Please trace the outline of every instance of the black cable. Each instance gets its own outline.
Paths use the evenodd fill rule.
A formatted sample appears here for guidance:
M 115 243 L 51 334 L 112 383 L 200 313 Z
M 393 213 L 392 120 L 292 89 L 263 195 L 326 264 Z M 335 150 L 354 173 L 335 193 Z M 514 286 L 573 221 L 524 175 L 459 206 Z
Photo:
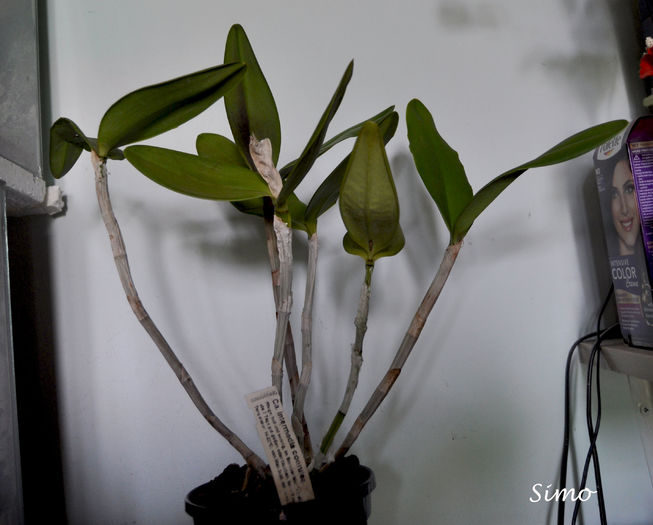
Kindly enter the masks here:
M 579 488 L 579 492 L 585 489 L 589 470 L 590 460 L 594 464 L 594 469 L 600 518 L 602 525 L 607 525 L 600 470 L 598 455 L 596 444 L 601 417 L 600 390 L 597 391 L 597 419 L 596 424 L 592 424 L 591 413 L 591 396 L 592 374 L 595 358 L 597 367 L 597 389 L 600 389 L 599 377 L 598 371 L 600 351 L 600 344 L 606 333 L 614 327 L 610 327 L 597 337 L 597 341 L 593 347 L 588 362 L 587 391 L 587 397 L 586 414 L 590 444 L 586 456 Z M 575 503 L 572 519 L 572 525 L 575 525 L 580 507 L 581 500 L 577 499 Z
M 603 494 L 599 460 L 596 444 L 601 417 L 600 375 L 599 371 L 601 342 L 605 335 L 612 327 L 607 330 L 598 334 L 596 342 L 593 347 L 588 361 L 588 365 L 586 391 L 586 416 L 588 432 L 590 443 L 584 464 L 579 493 L 585 489 L 589 468 L 590 459 L 593 462 L 600 518 L 601 525 L 607 525 L 607 518 Z M 597 369 L 596 373 L 597 383 L 597 416 L 595 425 L 592 421 L 592 379 L 595 359 Z M 610 292 L 601 310 L 597 319 L 597 332 L 599 332 L 600 322 L 609 298 L 612 294 L 615 286 L 611 286 Z M 572 518 L 572 525 L 575 525 L 580 506 L 581 500 L 579 497 L 575 503 Z
M 563 445 L 561 460 L 559 486 L 559 490 L 564 489 L 566 484 L 568 455 L 570 436 L 570 371 L 573 354 L 580 343 L 591 338 L 596 337 L 597 333 L 593 332 L 583 336 L 573 343 L 568 353 L 565 370 L 565 388 Z M 558 525 L 564 525 L 564 513 L 565 499 L 558 499 Z
M 599 500 L 599 511 L 601 518 L 601 524 L 606 525 L 607 521 L 605 513 L 605 505 L 603 499 L 602 485 L 598 460 L 598 453 L 596 447 L 596 441 L 600 424 L 600 406 L 596 426 L 591 426 L 591 418 L 588 427 L 588 432 L 590 440 L 590 445 L 584 463 L 580 485 L 578 488 L 578 496 L 585 488 L 588 475 L 590 461 L 594 460 L 596 482 L 597 484 L 597 496 Z M 600 342 L 604 339 L 606 334 L 619 325 L 616 323 L 607 328 L 597 337 L 597 341 L 593 347 L 588 362 L 588 385 L 591 385 L 591 371 L 593 370 L 595 358 L 599 355 Z M 572 525 L 575 525 L 582 500 L 576 499 L 572 516 Z M 591 405 L 589 409 L 591 415 Z M 590 389 L 589 394 L 592 394 Z
M 596 423 L 592 425 L 591 396 L 592 378 L 591 367 L 588 368 L 587 397 L 588 401 L 587 406 L 587 417 L 588 435 L 592 436 L 592 441 L 588 453 L 591 449 L 593 463 L 601 525 L 607 525 L 607 520 L 600 468 L 598 453 L 598 449 L 596 445 L 601 418 L 601 402 L 600 379 L 601 335 L 597 338 L 596 353 L 596 387 L 597 409 Z
M 589 468 L 588 458 L 591 456 L 593 462 L 600 518 L 602 525 L 607 525 L 607 521 L 598 454 L 596 443 L 601 419 L 600 365 L 600 356 L 602 335 L 599 335 L 591 353 L 588 365 L 587 383 L 586 390 L 587 399 L 586 416 L 588 432 L 590 439 L 590 444 L 586 458 L 583 475 L 584 480 L 579 490 L 584 489 L 587 478 L 587 472 Z M 592 423 L 591 395 L 593 362 L 596 357 L 596 385 L 597 409 L 596 424 Z M 578 511 L 576 509 L 581 505 L 577 499 L 574 514 L 576 515 Z M 600 324 L 600 315 L 597 324 L 597 328 Z
M 597 341 L 608 332 L 614 328 L 616 324 L 608 328 L 601 333 L 600 328 L 600 322 L 614 290 L 612 285 L 601 307 L 597 320 L 597 330 L 581 337 L 572 345 L 568 353 L 565 369 L 565 388 L 563 446 L 561 458 L 559 489 L 561 491 L 565 489 L 567 474 L 567 467 L 569 451 L 570 431 L 570 371 L 573 354 L 580 343 L 590 338 L 597 337 Z M 558 517 L 557 521 L 558 525 L 564 525 L 564 518 L 565 498 L 558 498 Z

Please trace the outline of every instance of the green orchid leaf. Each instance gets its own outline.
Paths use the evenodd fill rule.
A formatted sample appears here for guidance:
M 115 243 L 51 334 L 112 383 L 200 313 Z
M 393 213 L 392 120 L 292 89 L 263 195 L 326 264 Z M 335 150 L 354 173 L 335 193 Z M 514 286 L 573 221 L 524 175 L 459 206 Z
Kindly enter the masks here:
M 309 234 L 315 233 L 317 228 L 317 221 L 320 216 L 334 205 L 337 201 L 342 181 L 351 155 L 347 155 L 323 182 L 317 189 L 307 205 L 305 221 Z M 385 115 L 379 123 L 379 130 L 383 137 L 384 144 L 386 144 L 391 140 L 395 133 L 398 125 L 398 113 L 394 111 Z
M 239 211 L 246 214 L 260 217 L 264 217 L 264 198 L 259 197 L 259 198 L 231 202 L 232 205 Z
M 342 183 L 351 155 L 349 153 L 325 179 L 317 189 L 311 198 L 307 206 L 305 220 L 309 233 L 314 234 L 317 230 L 317 221 L 319 217 L 334 205 L 337 201 Z
M 120 149 L 118 148 L 114 148 L 107 154 L 107 158 L 111 159 L 112 160 L 125 160 L 124 152 Z
M 409 102 L 406 112 L 406 120 L 410 150 L 414 159 L 417 170 L 429 193 L 435 202 L 449 231 L 453 233 L 454 225 L 459 215 L 471 200 L 473 195 L 472 189 L 469 183 L 457 152 L 450 147 L 438 133 L 432 116 L 426 107 L 416 98 Z
M 201 71 L 165 82 L 140 89 L 125 96 L 112 105 L 102 118 L 98 134 L 98 156 L 105 157 L 113 148 L 150 138 L 177 127 L 196 116 L 210 106 L 238 83 L 245 73 L 245 64 L 226 64 Z
M 396 240 L 397 232 L 400 228 L 399 223 L 399 205 L 393 179 L 378 125 L 372 122 L 368 122 L 363 125 L 353 150 L 341 185 L 339 203 L 341 215 L 349 236 L 348 245 L 354 244 L 364 250 L 366 262 L 372 262 L 384 253 Z
M 308 232 L 308 230 L 305 221 L 306 206 L 294 193 L 289 196 L 286 203 L 290 213 L 291 219 L 291 225 L 293 229 Z
M 291 217 L 291 228 L 310 233 L 305 222 L 305 218 L 306 206 L 295 194 L 291 194 L 286 203 Z M 259 198 L 240 201 L 232 202 L 235 208 L 244 213 L 261 217 L 264 217 L 264 204 L 262 198 Z
M 358 135 L 364 123 L 368 121 L 372 121 L 380 125 L 384 121 L 390 116 L 395 113 L 394 105 L 389 107 L 377 114 L 339 133 L 324 143 L 320 149 L 320 155 L 326 152 L 334 146 L 343 141 L 350 138 L 356 138 Z
M 196 140 L 196 148 L 199 156 L 212 160 L 219 164 L 236 165 L 248 169 L 248 165 L 237 145 L 229 139 L 217 134 L 205 133 L 199 135 Z M 264 198 L 258 197 L 257 198 L 232 202 L 231 204 L 237 209 L 243 213 L 262 217 L 264 216 Z
M 196 148 L 200 157 L 210 159 L 219 164 L 236 165 L 247 168 L 247 164 L 236 144 L 227 138 L 216 134 L 205 133 L 198 136 L 196 143 Z M 307 231 L 304 220 L 304 216 L 306 209 L 306 205 L 299 200 L 294 193 L 289 198 L 287 202 L 291 217 L 292 227 L 298 230 Z M 264 209 L 263 198 L 256 198 L 247 200 L 237 201 L 232 203 L 238 210 L 244 213 L 264 217 L 263 207 Z
M 383 257 L 393 256 L 400 252 L 403 248 L 405 244 L 405 238 L 401 228 L 398 228 L 395 233 L 395 235 L 390 243 L 387 247 L 380 251 L 376 253 L 375 258 L 376 259 Z
M 80 129 L 72 120 L 65 118 L 60 118 L 50 127 L 49 160 L 50 170 L 55 178 L 61 178 L 73 167 L 83 150 L 90 151 L 91 147 L 89 140 Z
M 244 167 L 248 168 L 247 162 L 242 155 L 240 150 L 234 142 L 227 138 L 218 134 L 204 133 L 198 136 L 196 140 L 196 149 L 199 156 L 212 160 L 219 164 L 224 164 Z
M 98 151 L 97 139 L 87 137 L 81 130 L 72 120 L 65 118 L 60 118 L 51 126 L 50 131 L 49 159 L 50 169 L 54 177 L 58 179 L 64 176 L 75 164 L 83 150 L 90 151 Z M 108 153 L 107 157 L 114 160 L 124 160 L 124 153 L 118 148 L 114 148 Z
M 249 152 L 250 134 L 261 140 L 267 138 L 272 142 L 273 160 L 276 166 L 279 155 L 281 143 L 281 131 L 278 112 L 272 93 L 262 72 L 243 27 L 237 24 L 232 26 L 228 35 L 225 48 L 224 62 L 241 62 L 247 65 L 247 70 L 241 83 L 227 94 L 224 99 L 227 116 L 234 139 L 242 154 L 248 161 L 249 165 L 254 168 Z
M 113 160 L 124 160 L 124 154 L 122 150 L 118 148 L 113 148 L 115 149 L 110 150 L 106 157 Z M 90 144 L 90 148 L 84 148 L 88 151 L 92 150 L 97 153 L 98 149 L 98 139 L 94 138 L 87 138 L 88 144 Z
M 380 125 L 386 118 L 394 112 L 394 106 L 390 106 L 390 107 L 375 115 L 357 124 L 338 134 L 322 144 L 320 148 L 318 156 L 322 155 L 339 143 L 347 139 L 357 137 L 363 124 L 368 121 L 373 121 Z M 296 159 L 279 170 L 279 172 L 284 180 L 297 163 L 299 159 Z
M 137 145 L 125 148 L 125 157 L 135 168 L 155 182 L 174 191 L 191 196 L 206 199 L 235 201 L 255 198 L 269 195 L 269 188 L 257 173 L 240 166 L 220 165 L 209 159 L 173 150 L 150 146 Z
M 457 219 L 452 234 L 452 244 L 463 239 L 475 220 L 497 197 L 502 191 L 528 169 L 552 165 L 567 161 L 593 150 L 624 129 L 628 123 L 624 120 L 616 120 L 591 127 L 564 140 L 535 159 L 507 171 L 492 180 L 476 193 Z
M 282 207 L 288 197 L 295 189 L 307 174 L 319 155 L 320 148 L 324 141 L 329 124 L 337 111 L 344 96 L 348 84 L 351 79 L 353 72 L 353 61 L 351 61 L 348 66 L 336 90 L 315 129 L 309 141 L 294 167 L 284 182 L 282 189 L 277 199 L 277 206 Z
M 346 233 L 343 238 L 343 247 L 347 253 L 358 256 L 366 260 L 368 259 L 368 251 L 357 244 L 353 240 L 350 234 Z

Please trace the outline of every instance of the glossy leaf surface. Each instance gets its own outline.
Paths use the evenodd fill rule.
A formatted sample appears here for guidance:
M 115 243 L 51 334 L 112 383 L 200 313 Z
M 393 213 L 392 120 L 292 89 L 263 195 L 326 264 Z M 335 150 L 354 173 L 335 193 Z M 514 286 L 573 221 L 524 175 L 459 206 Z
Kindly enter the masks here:
M 452 234 L 452 243 L 462 240 L 475 220 L 498 196 L 509 185 L 528 169 L 547 166 L 567 161 L 593 150 L 624 129 L 627 124 L 626 120 L 617 120 L 591 127 L 564 140 L 535 159 L 507 171 L 495 178 L 476 193 L 471 201 L 460 214 L 455 224 Z
M 105 156 L 109 159 L 116 160 L 124 160 L 124 154 L 122 150 L 118 148 L 114 148 Z M 95 138 L 86 138 L 91 146 L 87 151 L 90 151 L 91 149 L 96 152 L 98 151 L 98 140 Z
M 247 163 L 241 154 L 236 144 L 227 138 L 216 134 L 205 133 L 198 136 L 196 146 L 199 156 L 210 159 L 219 164 L 223 164 L 247 168 Z M 306 231 L 306 226 L 304 223 L 304 217 L 306 206 L 299 200 L 294 193 L 289 198 L 287 202 L 291 217 L 292 227 L 298 230 Z M 233 205 L 241 212 L 262 217 L 264 216 L 264 209 L 263 198 L 257 198 L 233 202 Z
M 241 64 L 227 64 L 201 71 L 158 84 L 139 89 L 123 97 L 113 104 L 104 115 L 100 124 L 98 135 L 98 156 L 105 157 L 113 148 L 150 138 L 176 127 L 191 119 L 206 109 L 237 84 L 245 73 L 245 66 Z
M 321 156 L 333 147 L 346 139 L 357 137 L 363 124 L 368 121 L 373 121 L 380 125 L 388 116 L 394 113 L 394 106 L 390 106 L 381 112 L 341 132 L 322 144 L 320 148 L 318 156 Z M 285 179 L 297 163 L 298 159 L 294 160 L 279 170 L 282 177 Z
M 165 187 L 190 196 L 207 199 L 235 201 L 270 195 L 268 187 L 258 174 L 246 168 L 239 166 L 220 165 L 208 159 L 182 152 L 150 146 L 137 145 L 126 148 L 125 156 L 132 165 L 153 181 Z
M 396 242 L 397 232 L 400 228 L 399 223 L 399 204 L 390 168 L 380 132 L 377 123 L 368 122 L 363 125 L 348 163 L 340 191 L 339 205 L 342 218 L 348 233 L 348 239 L 343 242 L 356 244 L 365 254 L 366 262 L 372 262 L 386 251 Z
M 353 240 L 350 234 L 347 232 L 343 238 L 343 247 L 347 253 L 358 256 L 366 260 L 368 259 L 368 250 L 363 248 L 355 242 Z
M 315 233 L 317 226 L 317 219 L 337 202 L 338 197 L 343 178 L 351 155 L 347 155 L 338 165 L 316 190 L 309 202 L 306 209 L 305 223 L 309 233 Z M 383 137 L 384 144 L 388 143 L 394 135 L 396 131 L 398 123 L 398 113 L 393 111 L 384 116 L 379 123 L 379 130 Z M 360 129 L 362 124 L 356 126 Z
M 264 76 L 243 27 L 237 24 L 232 26 L 227 38 L 224 58 L 225 62 L 240 62 L 246 64 L 247 70 L 241 82 L 224 97 L 227 116 L 235 142 L 253 169 L 249 153 L 249 141 L 252 134 L 259 140 L 267 138 L 272 142 L 273 160 L 276 166 L 279 156 L 281 141 L 281 131 L 277 108 L 272 93 Z
M 293 192 L 309 171 L 312 166 L 319 155 L 320 149 L 325 139 L 329 124 L 337 111 L 344 96 L 348 84 L 351 79 L 353 72 L 353 60 L 348 66 L 338 86 L 327 107 L 323 113 L 309 141 L 289 175 L 285 180 L 281 191 L 277 199 L 277 205 L 282 206 L 289 195 Z
M 50 128 L 49 160 L 50 170 L 55 178 L 60 178 L 68 172 L 75 164 L 83 150 L 90 151 L 98 151 L 97 139 L 86 137 L 79 127 L 72 120 L 65 118 L 60 118 Z M 115 160 L 124 160 L 124 155 L 120 149 L 115 148 L 108 153 L 108 157 Z
M 236 144 L 229 139 L 219 134 L 203 133 L 198 136 L 196 140 L 196 149 L 199 156 L 210 159 L 219 164 L 224 164 L 244 167 L 248 169 L 248 165 Z
M 66 118 L 60 118 L 50 127 L 49 160 L 50 170 L 55 178 L 61 178 L 73 167 L 83 150 L 90 150 L 91 146 L 88 139 L 74 122 Z
M 406 112 L 406 119 L 410 149 L 419 174 L 429 193 L 435 202 L 441 214 L 448 229 L 452 233 L 458 216 L 471 200 L 473 193 L 462 164 L 456 151 L 451 148 L 438 133 L 432 116 L 426 107 L 416 98 L 409 102 Z
M 403 248 L 405 244 L 405 238 L 401 228 L 397 228 L 394 236 L 389 245 L 383 249 L 377 252 L 375 256 L 376 259 L 383 257 L 393 256 L 400 252 Z

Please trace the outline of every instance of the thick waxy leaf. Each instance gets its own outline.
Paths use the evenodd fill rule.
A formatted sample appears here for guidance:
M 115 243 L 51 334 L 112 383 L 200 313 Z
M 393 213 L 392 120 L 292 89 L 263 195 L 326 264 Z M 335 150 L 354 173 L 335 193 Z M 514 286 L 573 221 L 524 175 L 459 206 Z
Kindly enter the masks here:
M 628 123 L 624 120 L 617 120 L 591 127 L 566 139 L 533 160 L 505 172 L 494 179 L 477 192 L 471 201 L 457 218 L 452 235 L 452 244 L 463 239 L 476 218 L 490 205 L 503 190 L 528 169 L 556 164 L 572 159 L 590 151 L 602 144 L 622 130 Z
M 122 150 L 118 148 L 114 148 L 105 156 L 108 158 L 114 160 L 124 160 L 124 154 Z M 87 151 L 90 151 L 91 149 L 97 153 L 98 149 L 98 139 L 94 138 L 87 138 L 88 142 L 91 146 Z
M 210 159 L 219 164 L 224 164 L 244 167 L 248 168 L 247 162 L 242 155 L 239 149 L 233 141 L 221 135 L 208 133 L 203 133 L 198 136 L 196 140 L 196 149 L 199 156 Z
M 55 178 L 60 178 L 64 175 L 73 167 L 83 150 L 89 151 L 93 150 L 98 152 L 97 139 L 86 137 L 79 127 L 72 120 L 65 118 L 60 118 L 51 126 L 50 131 L 49 161 L 51 172 Z M 115 160 L 123 160 L 124 156 L 121 150 L 115 148 L 108 153 L 108 157 Z
M 247 168 L 247 163 L 236 145 L 229 139 L 220 135 L 206 133 L 198 136 L 196 146 L 199 156 L 213 160 L 218 164 L 223 164 Z M 304 223 L 304 215 L 307 207 L 299 200 L 295 194 L 292 194 L 287 201 L 287 205 L 290 212 L 293 229 L 306 231 L 306 226 Z M 233 202 L 233 205 L 241 212 L 262 217 L 264 216 L 264 209 L 263 198 L 258 198 Z
M 51 126 L 50 131 L 49 158 L 50 170 L 55 178 L 60 178 L 68 172 L 74 165 L 84 149 L 89 150 L 91 149 L 88 139 L 74 122 L 66 118 L 60 118 Z
M 284 202 L 300 183 L 313 165 L 319 154 L 320 148 L 324 141 L 328 127 L 333 117 L 337 111 L 343 98 L 348 84 L 351 79 L 353 72 L 353 61 L 351 61 L 348 66 L 336 90 L 322 116 L 307 145 L 297 161 L 294 167 L 284 182 L 282 189 L 277 199 L 277 206 L 283 206 Z
M 308 204 L 306 210 L 305 222 L 309 234 L 315 233 L 317 228 L 317 219 L 321 215 L 337 202 L 338 197 L 343 178 L 351 155 L 347 155 L 323 182 L 317 189 Z M 384 144 L 388 143 L 394 135 L 396 131 L 398 123 L 398 113 L 393 111 L 383 118 L 379 124 L 379 130 L 383 137 Z M 362 124 L 357 127 L 362 127 Z
M 291 219 L 291 225 L 293 229 L 300 230 L 305 232 L 309 232 L 305 223 L 306 206 L 293 192 L 287 200 L 286 203 L 290 213 Z
M 375 258 L 377 259 L 382 257 L 386 257 L 395 255 L 400 252 L 403 248 L 405 244 L 405 238 L 401 229 L 402 228 L 397 228 L 395 235 L 390 243 L 387 247 L 380 251 L 376 253 Z
M 225 48 L 225 62 L 241 62 L 247 65 L 247 70 L 241 82 L 224 97 L 227 116 L 234 139 L 244 156 L 253 168 L 254 164 L 250 161 L 249 148 L 250 135 L 254 135 L 259 141 L 268 138 L 272 142 L 273 159 L 275 166 L 278 160 L 281 142 L 281 131 L 278 113 L 272 93 L 263 74 L 244 30 L 239 24 L 232 26 L 228 35 Z
M 339 200 L 340 210 L 349 238 L 344 243 L 351 249 L 353 243 L 363 250 L 357 254 L 365 253 L 365 258 L 368 263 L 392 250 L 391 246 L 397 243 L 397 232 L 400 228 L 399 223 L 399 204 L 390 168 L 377 123 L 367 122 L 362 128 L 355 145 L 343 179 Z
M 370 121 L 377 123 L 380 127 L 383 121 L 393 114 L 397 114 L 394 110 L 394 105 L 387 108 L 381 112 L 339 133 L 324 143 L 320 149 L 320 155 L 324 153 L 342 141 L 351 138 L 356 138 L 365 122 Z
M 269 188 L 257 173 L 240 166 L 220 165 L 208 159 L 185 153 L 157 147 L 137 145 L 126 148 L 125 156 L 132 165 L 153 181 L 165 187 L 190 196 L 207 199 L 236 201 L 269 195 Z
M 358 256 L 366 260 L 368 259 L 368 251 L 360 246 L 352 240 L 351 234 L 346 233 L 343 238 L 343 247 L 347 253 Z
M 357 137 L 363 124 L 368 121 L 373 121 L 380 125 L 388 116 L 394 113 L 394 106 L 390 106 L 390 107 L 368 119 L 365 120 L 353 126 L 338 134 L 322 144 L 320 148 L 318 156 L 321 156 L 334 146 L 347 139 Z M 281 176 L 285 179 L 297 163 L 298 159 L 294 160 L 279 170 Z
M 140 89 L 125 96 L 112 105 L 102 118 L 98 134 L 98 154 L 103 158 L 115 147 L 132 143 L 150 138 L 176 127 L 191 119 L 206 109 L 240 81 L 245 72 L 245 66 L 241 64 L 227 64 L 201 71 L 172 80 Z
M 243 213 L 260 217 L 264 217 L 264 198 L 258 197 L 260 198 L 251 199 L 240 201 L 235 201 L 231 203 L 237 210 Z
M 306 210 L 306 205 L 304 205 L 294 193 L 288 199 L 286 203 L 291 217 L 291 226 L 293 229 L 308 232 L 307 226 L 304 218 Z M 264 217 L 264 205 L 262 197 L 256 199 L 245 200 L 231 203 L 239 210 L 244 213 Z
M 418 171 L 429 193 L 435 202 L 450 232 L 453 232 L 454 225 L 459 215 L 471 200 L 473 193 L 458 155 L 444 140 L 437 131 L 432 116 L 426 107 L 418 99 L 414 99 L 409 102 L 406 112 L 406 119 L 410 149 Z

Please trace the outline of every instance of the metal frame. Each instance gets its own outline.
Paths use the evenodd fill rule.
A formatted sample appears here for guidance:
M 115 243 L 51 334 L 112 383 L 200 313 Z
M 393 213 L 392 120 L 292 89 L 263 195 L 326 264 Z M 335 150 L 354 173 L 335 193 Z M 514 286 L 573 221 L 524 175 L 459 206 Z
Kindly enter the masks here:
M 7 239 L 5 185 L 0 182 L 0 366 L 0 525 L 23 525 L 23 512 L 22 491 L 16 397 L 14 374 L 9 281 Z

